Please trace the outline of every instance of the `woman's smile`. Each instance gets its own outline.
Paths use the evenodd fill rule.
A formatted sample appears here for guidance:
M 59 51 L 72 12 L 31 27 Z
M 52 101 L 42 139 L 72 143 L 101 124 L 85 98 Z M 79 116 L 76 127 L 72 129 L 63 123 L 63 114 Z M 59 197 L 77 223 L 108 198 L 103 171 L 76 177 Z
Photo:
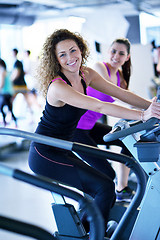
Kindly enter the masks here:
M 67 65 L 71 66 L 75 65 L 77 61 L 73 61 L 75 62 L 68 63 Z

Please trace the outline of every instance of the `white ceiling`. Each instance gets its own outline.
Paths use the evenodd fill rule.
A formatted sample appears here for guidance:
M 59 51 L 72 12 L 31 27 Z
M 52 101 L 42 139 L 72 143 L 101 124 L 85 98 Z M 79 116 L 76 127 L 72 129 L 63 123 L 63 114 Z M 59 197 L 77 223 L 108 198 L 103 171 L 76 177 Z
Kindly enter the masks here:
M 79 16 L 84 16 L 93 10 L 100 8 L 103 8 L 109 6 L 115 6 L 116 9 L 122 10 L 124 14 L 129 15 L 133 14 L 137 14 L 142 11 L 158 16 L 160 16 L 160 0 L 27 0 L 29 1 L 21 0 L 0 0 L 0 23 L 4 23 L 15 24 L 19 23 L 24 22 L 23 24 L 29 25 L 33 23 L 35 19 L 40 18 L 57 17 L 74 15 Z

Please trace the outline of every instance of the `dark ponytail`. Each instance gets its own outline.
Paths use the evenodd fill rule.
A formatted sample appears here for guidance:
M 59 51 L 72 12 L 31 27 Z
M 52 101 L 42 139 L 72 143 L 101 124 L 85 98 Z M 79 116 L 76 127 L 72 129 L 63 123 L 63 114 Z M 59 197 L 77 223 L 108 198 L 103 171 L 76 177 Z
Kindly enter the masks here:
M 122 73 L 127 85 L 127 87 L 128 89 L 131 74 L 131 60 L 129 57 L 129 60 L 125 62 L 123 66 L 122 67 Z

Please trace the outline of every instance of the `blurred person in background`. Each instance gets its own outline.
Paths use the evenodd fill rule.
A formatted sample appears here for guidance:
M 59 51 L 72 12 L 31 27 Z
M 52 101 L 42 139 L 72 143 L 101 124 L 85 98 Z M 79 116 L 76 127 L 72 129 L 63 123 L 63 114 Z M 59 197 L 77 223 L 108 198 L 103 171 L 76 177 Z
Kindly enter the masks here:
M 10 78 L 10 74 L 7 70 L 7 67 L 5 61 L 2 59 L 0 59 L 0 108 L 1 114 L 2 112 L 4 126 L 8 125 L 7 124 L 7 119 L 6 121 L 7 114 L 5 110 L 4 111 L 4 106 L 7 106 L 15 123 L 16 128 L 17 126 L 17 120 L 13 112 L 12 106 L 13 88 L 12 83 Z
M 15 47 L 12 51 L 14 61 L 13 68 L 11 75 L 12 83 L 13 81 L 13 86 L 15 94 L 15 95 L 19 93 L 23 93 L 25 95 L 27 92 L 28 91 L 26 83 L 24 77 L 24 71 L 22 62 L 19 60 L 18 59 L 18 51 Z
M 28 96 L 29 94 L 30 105 L 32 109 L 33 113 L 35 116 L 35 118 L 37 114 L 38 116 L 41 111 L 42 111 L 42 107 L 38 97 L 38 94 L 36 88 L 36 83 L 35 74 L 37 63 L 37 62 L 32 60 L 31 57 L 31 51 L 29 50 L 25 50 L 24 53 L 23 61 L 24 73 L 24 78 L 27 85 L 28 91 L 29 89 Z
M 31 123 L 33 119 L 33 115 L 32 104 L 33 102 L 31 97 L 30 96 L 30 92 L 25 81 L 25 76 L 24 67 L 22 61 L 18 60 L 18 49 L 14 48 L 12 51 L 13 56 L 14 60 L 13 69 L 11 75 L 11 79 L 13 83 L 14 95 L 14 99 L 13 99 L 14 101 L 16 97 L 19 93 L 23 94 L 25 100 L 27 104 L 27 106 L 31 115 Z

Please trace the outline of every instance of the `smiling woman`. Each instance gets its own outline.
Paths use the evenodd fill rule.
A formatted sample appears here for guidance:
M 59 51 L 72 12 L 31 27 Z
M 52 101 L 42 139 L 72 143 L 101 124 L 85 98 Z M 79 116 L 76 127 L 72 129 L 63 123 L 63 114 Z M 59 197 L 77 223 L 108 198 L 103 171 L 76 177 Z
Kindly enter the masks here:
M 68 71 L 74 71 L 72 72 L 79 70 L 79 67 L 80 69 L 82 59 L 81 52 L 76 43 L 72 40 L 66 40 L 57 44 L 56 49 L 56 51 L 57 59 L 63 70 L 64 73 Z
M 105 102 L 93 97 L 87 96 L 86 89 L 89 86 L 140 108 L 146 109 L 143 113 L 143 120 L 147 120 L 151 117 L 155 117 L 160 118 L 160 103 L 156 103 L 156 99 L 152 102 L 144 99 L 128 91 L 118 87 L 109 81 L 100 76 L 97 72 L 90 68 L 85 66 L 89 51 L 86 42 L 78 33 L 74 33 L 65 29 L 61 29 L 55 31 L 52 35 L 48 37 L 43 47 L 42 55 L 40 58 L 40 63 L 37 76 L 40 84 L 41 90 L 46 98 L 46 104 L 40 121 L 36 130 L 36 133 L 69 141 L 73 139 L 74 133 L 80 117 L 85 113 L 87 109 L 100 113 L 128 119 L 140 120 L 142 115 L 142 111 L 130 109 L 118 106 L 112 103 Z M 106 159 L 106 175 L 86 163 L 87 159 L 80 159 L 72 152 L 41 144 L 32 142 L 30 147 L 29 156 L 29 165 L 33 172 L 70 185 L 92 196 L 99 208 L 104 218 L 106 225 L 108 220 L 109 212 L 115 201 L 115 190 L 114 181 L 115 175 L 114 171 Z M 82 220 L 86 230 L 89 231 L 86 216 Z
M 74 41 L 72 43 L 76 48 L 76 49 L 72 51 L 79 50 L 80 50 L 81 54 L 81 66 L 85 64 L 89 55 L 89 50 L 87 44 L 87 42 L 77 33 L 78 34 L 73 34 L 69 31 L 65 29 L 63 30 L 59 30 L 52 33 L 47 39 L 45 43 L 44 43 L 42 56 L 40 56 L 40 66 L 37 73 L 37 77 L 39 84 L 39 88 L 45 97 L 46 96 L 49 83 L 56 76 L 58 76 L 60 69 L 61 69 L 59 61 L 57 61 L 60 56 L 61 55 L 56 55 L 57 53 L 57 49 L 59 46 L 59 51 L 64 51 L 66 50 L 62 48 L 61 50 L 60 45 L 63 40 L 67 41 L 70 40 Z M 63 54 L 65 55 L 65 52 L 62 54 L 62 58 L 64 58 Z M 60 35 L 62 36 L 60 38 L 59 34 Z M 69 46 L 72 47 L 74 46 Z
M 109 58 L 108 62 L 99 62 L 95 64 L 94 69 L 105 78 L 109 80 L 114 84 L 122 88 L 127 89 L 129 84 L 131 71 L 130 43 L 128 39 L 124 38 L 119 38 L 114 40 L 109 49 Z M 112 127 L 106 124 L 101 123 L 97 122 L 102 116 L 102 114 L 88 110 L 81 118 L 77 126 L 74 137 L 74 141 L 94 146 L 102 145 L 106 145 L 107 148 L 110 145 L 115 145 L 121 147 L 122 149 L 121 153 L 131 156 L 130 152 L 127 149 L 123 143 L 119 140 L 114 141 L 106 144 L 103 140 L 104 135 L 111 131 Z M 117 201 L 125 201 L 130 202 L 133 196 L 133 192 L 128 186 L 128 182 L 129 168 L 123 164 L 115 162 L 113 167 L 115 168 L 117 181 L 116 182 L 116 191 Z M 91 96 L 103 101 L 112 103 L 115 101 L 112 96 L 107 95 L 88 86 L 87 91 L 87 95 Z M 85 159 L 93 166 L 101 171 L 105 173 L 106 171 L 106 160 L 98 162 L 96 158 L 92 158 L 85 156 Z M 81 157 L 84 158 L 84 157 L 81 153 Z

